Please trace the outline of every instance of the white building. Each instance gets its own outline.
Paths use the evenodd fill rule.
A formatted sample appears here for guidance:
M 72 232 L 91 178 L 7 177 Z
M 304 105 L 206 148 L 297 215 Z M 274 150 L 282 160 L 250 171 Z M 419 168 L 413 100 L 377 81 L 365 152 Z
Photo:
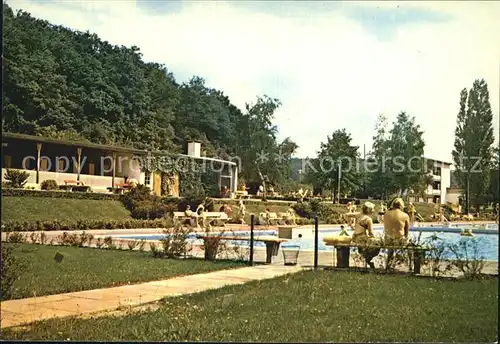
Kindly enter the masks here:
M 410 195 L 408 200 L 411 202 L 416 202 L 437 203 L 444 204 L 448 201 L 447 192 L 451 185 L 451 173 L 452 163 L 446 162 L 441 161 L 427 158 L 426 160 L 433 166 L 428 172 L 431 177 L 431 183 L 428 187 L 424 196 Z

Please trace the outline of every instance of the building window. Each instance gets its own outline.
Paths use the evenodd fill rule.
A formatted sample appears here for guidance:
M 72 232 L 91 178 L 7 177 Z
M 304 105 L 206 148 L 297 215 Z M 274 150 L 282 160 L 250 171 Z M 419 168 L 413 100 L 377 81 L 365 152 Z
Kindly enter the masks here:
M 434 167 L 433 170 L 433 174 L 437 176 L 441 176 L 441 167 Z
M 150 172 L 146 172 L 145 175 L 145 179 L 144 184 L 146 185 L 150 185 L 151 179 L 151 174 Z
M 438 182 L 433 182 L 432 185 L 433 190 L 440 190 L 440 183 Z

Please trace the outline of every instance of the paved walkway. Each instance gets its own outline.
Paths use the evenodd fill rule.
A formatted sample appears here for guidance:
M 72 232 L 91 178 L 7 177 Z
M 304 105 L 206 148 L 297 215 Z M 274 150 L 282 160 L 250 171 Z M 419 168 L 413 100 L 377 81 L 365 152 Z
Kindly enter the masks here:
M 40 320 L 44 320 L 55 317 L 79 316 L 108 311 L 112 311 L 127 306 L 131 307 L 160 300 L 164 298 L 199 292 L 211 289 L 217 289 L 225 286 L 243 284 L 247 282 L 272 278 L 301 271 L 301 267 L 294 267 L 274 265 L 263 265 L 233 269 L 173 278 L 139 284 L 54 295 L 32 298 L 28 298 L 1 302 L 1 328 L 21 325 Z

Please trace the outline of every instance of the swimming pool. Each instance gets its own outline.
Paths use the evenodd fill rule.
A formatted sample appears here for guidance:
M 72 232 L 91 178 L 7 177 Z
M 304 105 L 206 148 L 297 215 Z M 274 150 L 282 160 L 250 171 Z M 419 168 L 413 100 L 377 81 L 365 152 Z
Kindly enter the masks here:
M 410 235 L 415 238 L 421 233 L 421 241 L 425 240 L 436 234 L 441 239 L 447 243 L 453 244 L 463 240 L 477 240 L 481 251 L 480 253 L 489 261 L 498 261 L 498 225 L 488 225 L 486 233 L 478 233 L 477 227 L 473 228 L 469 225 L 468 226 L 442 227 L 420 227 L 412 228 Z M 282 246 L 291 245 L 299 245 L 301 250 L 314 250 L 314 229 L 311 225 L 310 230 L 304 227 L 303 237 L 289 240 Z M 321 228 L 318 234 L 319 238 L 318 249 L 321 251 L 333 251 L 333 247 L 324 245 L 323 238 L 340 232 L 340 228 Z M 159 240 L 166 237 L 163 235 L 119 235 L 115 238 L 141 240 Z M 246 237 L 250 236 L 250 231 L 239 231 L 235 232 L 228 231 L 221 235 L 233 236 L 234 235 Z M 463 227 L 472 229 L 475 235 L 474 237 L 463 237 L 458 234 Z M 190 233 L 188 237 L 189 242 L 195 245 L 202 245 L 204 240 L 196 239 L 196 233 Z M 272 230 L 264 231 L 254 231 L 254 236 L 267 235 L 277 236 L 277 230 Z M 230 244 L 245 246 L 249 246 L 249 241 L 231 241 Z M 383 227 L 377 225 L 374 230 L 376 236 L 383 234 Z M 253 247 L 265 247 L 264 242 L 255 242 Z M 448 229 L 454 228 L 453 233 Z

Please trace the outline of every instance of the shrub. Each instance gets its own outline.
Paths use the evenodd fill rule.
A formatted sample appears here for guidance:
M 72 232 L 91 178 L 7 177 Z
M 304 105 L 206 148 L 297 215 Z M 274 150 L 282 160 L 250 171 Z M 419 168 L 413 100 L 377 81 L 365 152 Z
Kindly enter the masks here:
M 1 249 L 1 289 L 0 300 L 9 299 L 12 295 L 12 287 L 15 282 L 19 279 L 23 272 L 25 268 L 25 264 L 23 260 L 15 256 L 13 251 L 17 246 L 9 245 L 3 245 Z
M 123 196 L 121 195 L 107 194 L 80 192 L 70 192 L 55 190 L 39 190 L 19 189 L 15 189 L 10 188 L 2 190 L 2 196 L 16 196 L 21 197 L 25 196 L 34 197 L 66 198 L 79 199 L 106 200 L 121 200 Z
M 58 185 L 56 181 L 54 180 L 46 180 L 41 183 L 41 189 L 44 190 L 58 190 Z
M 297 214 L 298 215 L 302 217 L 309 218 L 313 216 L 312 213 L 312 208 L 310 203 L 308 202 L 303 202 L 301 203 L 297 203 L 293 205 L 293 208 Z
M 45 232 L 41 232 L 40 235 L 40 242 L 42 245 L 46 244 L 47 240 L 48 240 L 47 235 L 46 236 Z
M 23 188 L 27 182 L 29 175 L 30 174 L 25 171 L 12 169 L 7 169 L 4 178 L 7 182 L 10 187 L 17 188 Z
M 37 244 L 38 238 L 39 237 L 38 233 L 34 232 L 33 231 L 30 235 L 30 239 L 33 244 Z
M 146 240 L 142 239 L 138 245 L 138 248 L 140 252 L 143 252 L 144 251 L 145 243 L 146 245 Z
M 11 220 L 3 222 L 4 231 L 18 232 L 23 231 L 48 231 L 61 230 L 65 231 L 93 229 L 114 229 L 137 228 L 169 228 L 173 226 L 172 218 L 164 218 L 162 219 L 157 219 L 143 220 L 139 219 L 120 221 L 87 220 L 81 220 L 73 222 L 48 221 L 40 222 L 38 221 L 32 222 Z
M 461 271 L 466 279 L 472 280 L 480 277 L 485 264 L 485 257 L 480 255 L 480 248 L 479 241 L 475 238 L 463 237 L 457 243 L 449 245 L 449 249 L 455 258 L 451 263 Z
M 136 219 L 156 219 L 165 217 L 168 213 L 167 205 L 160 203 L 157 201 L 141 201 L 136 203 L 135 202 L 131 212 L 131 216 Z
M 148 245 L 150 246 L 150 250 L 152 253 L 154 258 L 159 258 L 164 256 L 163 251 L 162 251 L 157 247 L 156 243 L 152 242 Z
M 187 245 L 187 241 L 188 235 L 190 231 L 187 227 L 177 226 L 175 228 L 169 231 L 162 231 L 167 236 L 165 238 L 160 240 L 163 248 L 164 255 L 168 258 L 176 258 L 184 256 L 188 253 Z
M 103 241 L 104 241 L 104 243 L 107 247 L 109 249 L 116 249 L 116 245 L 113 242 L 113 240 L 111 236 L 106 236 Z
M 100 249 L 103 245 L 104 244 L 102 240 L 102 238 L 97 238 L 96 243 L 96 247 Z
M 438 235 L 434 234 L 424 241 L 424 244 L 432 248 L 432 250 L 428 252 L 425 261 L 429 267 L 431 276 L 435 277 L 439 277 L 447 273 L 451 270 L 452 265 L 446 262 L 445 258 L 449 253 L 449 248 L 445 241 L 437 236 Z
M 127 243 L 128 248 L 132 251 L 133 250 L 138 246 L 139 242 L 135 240 L 129 240 Z
M 13 243 L 23 243 L 27 241 L 26 237 L 21 233 L 19 232 L 7 232 L 6 235 L 6 242 Z

